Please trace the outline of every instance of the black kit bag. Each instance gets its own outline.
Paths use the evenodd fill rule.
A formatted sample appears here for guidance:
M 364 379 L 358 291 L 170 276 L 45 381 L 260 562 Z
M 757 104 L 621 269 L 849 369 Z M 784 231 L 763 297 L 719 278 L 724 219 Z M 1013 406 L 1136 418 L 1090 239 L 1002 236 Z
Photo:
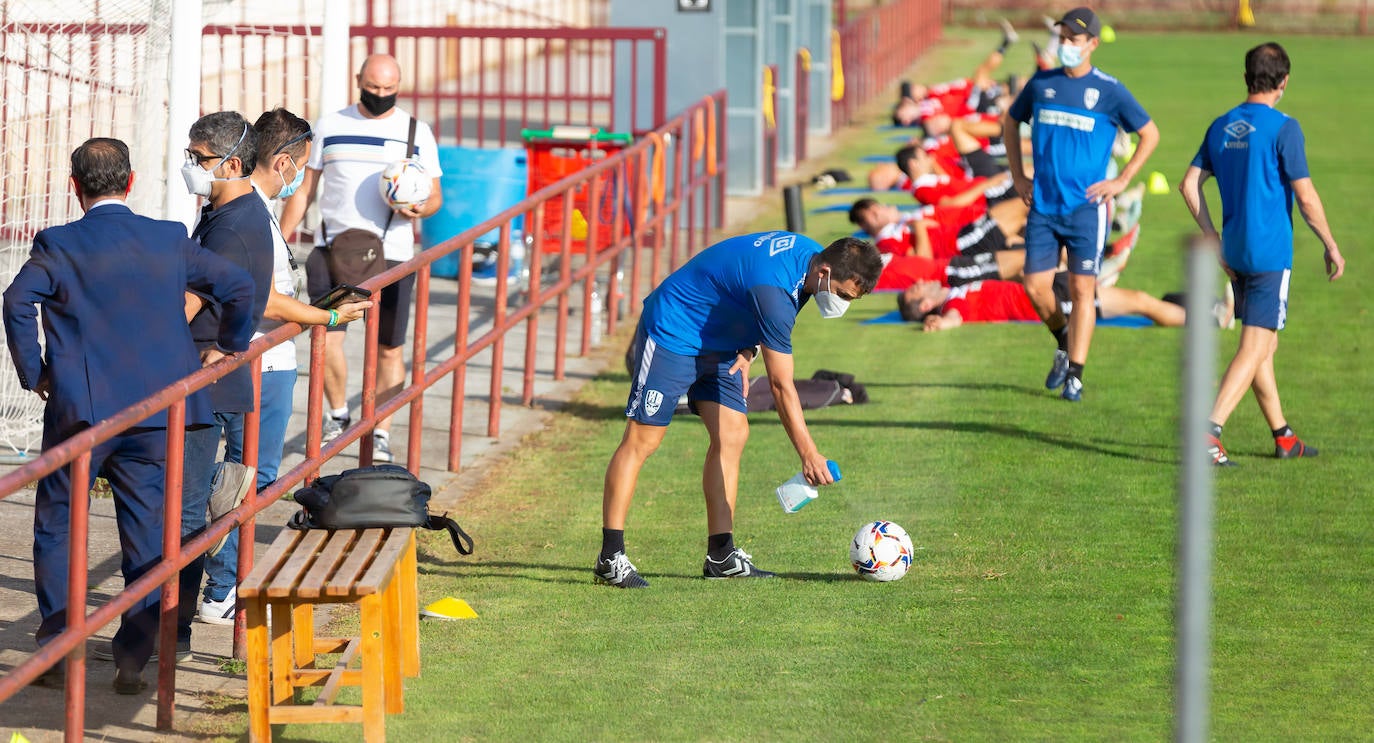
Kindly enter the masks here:
M 384 239 L 396 214 L 393 210 L 389 214 L 380 236 L 366 229 L 348 228 L 330 240 L 322 220 L 321 229 L 326 244 L 327 262 L 333 283 L 357 286 L 385 271 Z M 409 159 L 414 152 L 417 121 L 411 116 L 406 154 Z
M 464 556 L 473 553 L 473 540 L 456 522 L 444 515 L 432 515 L 427 511 L 431 492 L 429 485 L 416 479 L 406 468 L 392 463 L 348 470 L 339 474 L 317 478 L 293 495 L 303 508 L 288 521 L 288 527 L 299 530 L 410 527 L 447 531 L 457 551 Z

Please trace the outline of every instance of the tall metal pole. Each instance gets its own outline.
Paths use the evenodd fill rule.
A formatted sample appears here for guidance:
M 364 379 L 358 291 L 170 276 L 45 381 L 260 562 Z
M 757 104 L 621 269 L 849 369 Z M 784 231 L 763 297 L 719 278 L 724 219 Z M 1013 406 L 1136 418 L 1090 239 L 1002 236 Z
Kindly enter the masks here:
M 181 186 L 183 180 L 180 172 L 184 159 L 178 155 L 186 148 L 188 131 L 200 115 L 201 65 L 201 41 L 203 25 L 203 0 L 174 0 L 171 8 L 168 87 L 168 122 L 165 163 L 163 177 L 167 185 L 164 196 L 164 218 L 184 222 L 189 228 L 196 219 L 195 197 L 190 195 Z
M 1208 419 L 1213 401 L 1216 332 L 1211 311 L 1217 274 L 1219 245 L 1216 240 L 1199 236 L 1189 240 L 1187 248 L 1187 320 L 1182 374 L 1183 386 L 1181 425 L 1182 457 L 1179 512 L 1178 585 L 1176 628 L 1176 669 L 1175 740 L 1179 743 L 1202 743 L 1208 739 L 1210 699 L 1210 628 L 1212 603 L 1213 519 L 1213 466 L 1207 454 Z

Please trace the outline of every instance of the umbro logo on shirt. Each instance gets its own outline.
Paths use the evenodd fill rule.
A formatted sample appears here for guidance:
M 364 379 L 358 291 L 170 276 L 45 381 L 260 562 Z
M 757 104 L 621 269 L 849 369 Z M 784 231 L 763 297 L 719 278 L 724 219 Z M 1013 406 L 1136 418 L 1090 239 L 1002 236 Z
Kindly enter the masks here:
M 793 248 L 796 243 L 795 235 L 790 234 L 774 238 L 769 242 L 769 249 L 770 257 Z
M 1248 121 L 1242 120 L 1236 120 L 1224 127 L 1224 131 L 1233 139 L 1243 139 L 1250 133 L 1254 131 L 1254 127 Z
M 1047 88 L 1044 92 L 1045 98 L 1050 99 L 1054 99 L 1056 95 L 1056 90 L 1053 88 Z

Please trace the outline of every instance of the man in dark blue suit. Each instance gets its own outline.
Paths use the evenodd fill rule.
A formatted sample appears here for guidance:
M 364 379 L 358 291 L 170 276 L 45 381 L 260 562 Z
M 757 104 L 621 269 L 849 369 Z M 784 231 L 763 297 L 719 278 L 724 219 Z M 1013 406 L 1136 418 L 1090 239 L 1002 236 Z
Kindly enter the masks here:
M 184 315 L 184 292 L 188 287 L 208 294 L 222 306 L 218 345 L 225 354 L 246 350 L 254 327 L 252 316 L 253 282 L 245 271 L 195 245 L 181 224 L 137 216 L 123 203 L 134 180 L 127 146 L 117 139 L 95 138 L 73 151 L 71 184 L 85 216 L 74 222 L 38 232 L 29 258 L 4 293 L 3 315 L 7 339 L 21 385 L 45 398 L 43 445 L 46 450 L 201 368 Z M 104 476 L 112 487 L 122 551 L 121 570 L 127 586 L 161 560 L 168 416 L 163 410 L 93 449 L 90 477 Z M 70 473 L 65 467 L 39 481 L 35 505 L 34 573 L 41 621 L 35 637 L 42 646 L 66 627 L 68 562 Z M 115 691 L 132 695 L 145 687 L 140 674 L 151 655 L 158 623 L 158 591 L 154 591 L 125 612 L 112 644 L 116 662 Z M 186 426 L 199 428 L 214 419 L 201 392 L 187 397 Z M 37 316 L 41 304 L 46 352 L 40 352 Z M 60 665 L 44 677 L 49 684 L 61 682 Z

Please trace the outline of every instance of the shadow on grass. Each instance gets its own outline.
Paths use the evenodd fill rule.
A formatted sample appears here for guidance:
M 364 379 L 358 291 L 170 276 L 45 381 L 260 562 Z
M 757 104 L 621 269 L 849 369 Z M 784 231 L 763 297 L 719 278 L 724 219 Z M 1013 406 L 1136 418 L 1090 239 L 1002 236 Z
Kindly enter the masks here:
M 580 584 L 592 584 L 591 565 L 584 566 L 562 565 L 543 563 L 527 563 L 499 560 L 475 562 L 465 562 L 460 559 L 452 560 L 438 559 L 431 555 L 420 554 L 419 571 L 422 575 L 471 578 L 483 577 L 520 578 L 538 582 Z M 843 582 L 861 580 L 853 572 L 813 573 L 789 573 L 779 572 L 778 577 L 783 579 L 813 582 Z M 682 579 L 697 580 L 702 579 L 699 572 L 671 573 L 641 571 L 641 575 L 651 581 L 655 579 Z M 550 577 L 539 574 L 552 572 L 568 576 Z
M 551 410 L 586 420 L 597 421 L 620 419 L 624 419 L 625 405 L 597 405 L 574 401 L 556 406 L 550 406 Z
M 1145 457 L 1134 453 L 1106 448 L 1069 437 L 1002 424 L 971 421 L 906 421 L 884 420 L 844 420 L 834 419 L 808 422 L 810 426 L 820 428 L 830 427 L 895 428 L 999 436 L 1037 442 L 1071 451 L 1092 453 L 1107 456 L 1144 462 L 1173 464 L 1177 461 L 1172 458 Z M 767 425 L 767 421 L 759 420 L 754 425 Z M 781 425 L 774 420 L 773 425 Z

